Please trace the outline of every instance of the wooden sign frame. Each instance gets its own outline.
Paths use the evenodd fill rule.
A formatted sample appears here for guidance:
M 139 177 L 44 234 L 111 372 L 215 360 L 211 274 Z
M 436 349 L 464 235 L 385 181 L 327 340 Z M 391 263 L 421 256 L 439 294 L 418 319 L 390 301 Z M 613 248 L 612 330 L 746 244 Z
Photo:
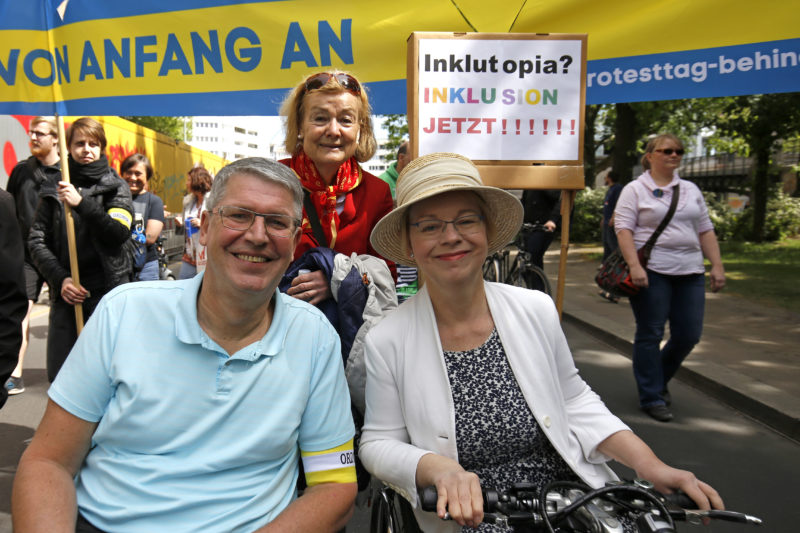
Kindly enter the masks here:
M 417 133 L 419 125 L 418 109 L 420 96 L 418 67 L 419 63 L 420 41 L 430 39 L 479 40 L 495 41 L 500 40 L 564 40 L 581 41 L 581 73 L 578 136 L 578 158 L 574 160 L 473 160 L 479 169 L 485 184 L 508 189 L 546 189 L 581 190 L 585 187 L 583 165 L 583 149 L 585 116 L 586 68 L 586 54 L 587 34 L 535 34 L 499 33 L 413 32 L 408 39 L 407 74 L 407 103 L 411 153 L 414 158 L 419 155 L 419 141 Z
M 407 71 L 407 106 L 411 155 L 413 159 L 419 156 L 419 138 L 417 134 L 419 125 L 419 63 L 420 41 L 429 39 L 482 40 L 490 41 L 507 40 L 568 40 L 581 42 L 581 64 L 578 138 L 578 159 L 571 160 L 472 160 L 478 167 L 484 184 L 506 189 L 558 189 L 562 191 L 561 214 L 561 248 L 557 289 L 555 301 L 560 317 L 562 313 L 565 285 L 567 252 L 569 248 L 569 223 L 576 192 L 585 188 L 583 158 L 585 111 L 587 34 L 531 34 L 497 33 L 453 33 L 413 32 L 408 40 Z

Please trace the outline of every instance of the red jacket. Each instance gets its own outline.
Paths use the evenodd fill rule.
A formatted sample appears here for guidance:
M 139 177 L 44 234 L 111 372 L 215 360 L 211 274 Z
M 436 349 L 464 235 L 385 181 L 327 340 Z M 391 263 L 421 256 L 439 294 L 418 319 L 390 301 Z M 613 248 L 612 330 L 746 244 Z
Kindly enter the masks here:
M 382 217 L 391 211 L 393 207 L 393 202 L 389 186 L 385 182 L 362 169 L 362 182 L 346 196 L 344 208 L 341 214 L 336 241 L 333 249 L 337 252 L 349 255 L 354 252 L 358 254 L 369 254 L 385 260 L 391 271 L 396 280 L 396 272 L 394 263 L 383 258 L 371 245 L 369 239 L 372 229 Z M 294 259 L 298 258 L 308 250 L 320 245 L 312 233 L 304 207 L 303 214 L 303 234 L 301 240 L 296 249 Z M 289 158 L 279 161 L 285 165 L 290 166 L 292 160 Z M 318 216 L 322 218 L 318 210 Z

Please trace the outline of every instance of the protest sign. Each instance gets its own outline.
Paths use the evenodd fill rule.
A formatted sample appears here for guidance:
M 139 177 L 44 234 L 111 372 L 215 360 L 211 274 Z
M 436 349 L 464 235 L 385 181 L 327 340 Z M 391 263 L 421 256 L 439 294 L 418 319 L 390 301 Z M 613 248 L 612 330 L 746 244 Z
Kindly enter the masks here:
M 507 188 L 545 188 L 574 189 L 583 187 L 582 155 L 585 88 L 586 35 L 532 34 L 462 34 L 417 32 L 409 38 L 408 102 L 412 152 L 416 155 L 438 152 L 458 152 L 478 163 L 487 182 Z M 502 173 L 501 181 L 495 180 L 498 172 Z

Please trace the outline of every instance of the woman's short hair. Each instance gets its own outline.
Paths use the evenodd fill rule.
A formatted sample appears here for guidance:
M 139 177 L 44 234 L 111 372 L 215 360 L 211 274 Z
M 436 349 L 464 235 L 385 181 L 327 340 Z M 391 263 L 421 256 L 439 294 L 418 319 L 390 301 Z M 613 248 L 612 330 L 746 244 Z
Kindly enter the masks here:
M 137 164 L 141 163 L 145 168 L 147 181 L 149 181 L 153 174 L 153 168 L 149 159 L 143 154 L 139 153 L 135 153 L 128 156 L 120 165 L 120 174 L 124 174 L 128 170 Z
M 654 151 L 663 141 L 671 141 L 677 144 L 680 149 L 684 150 L 684 144 L 676 135 L 668 133 L 662 133 L 650 138 L 645 148 L 644 154 L 642 155 L 641 162 L 642 165 L 645 170 L 650 170 L 651 166 L 646 156 Z
M 244 174 L 253 176 L 269 183 L 274 183 L 287 189 L 293 197 L 293 211 L 298 223 L 302 218 L 303 191 L 298 177 L 292 169 L 276 161 L 259 157 L 251 157 L 238 160 L 222 168 L 215 177 L 211 191 L 206 201 L 207 209 L 212 210 L 225 195 L 228 181 L 233 175 Z
M 302 147 L 302 142 L 299 137 L 301 131 L 304 112 L 304 97 L 308 94 L 316 92 L 333 93 L 346 92 L 335 76 L 331 77 L 324 86 L 306 92 L 306 84 L 308 77 L 290 91 L 281 106 L 280 115 L 284 117 L 285 136 L 284 145 L 287 152 L 296 156 Z M 354 94 L 359 100 L 361 104 L 358 117 L 359 129 L 358 145 L 355 154 L 356 161 L 363 162 L 368 161 L 375 154 L 377 147 L 372 124 L 371 108 L 365 87 L 359 82 L 361 91 L 358 95 Z M 327 71 L 331 74 L 350 74 L 339 70 Z
M 188 187 L 191 192 L 200 193 L 204 194 L 211 190 L 212 182 L 212 176 L 205 167 L 201 164 L 196 166 L 195 166 L 188 171 Z
M 72 123 L 66 135 L 67 149 L 69 150 L 72 144 L 73 139 L 76 133 L 80 132 L 86 137 L 100 143 L 101 153 L 105 152 L 107 144 L 105 133 L 102 124 L 95 120 L 89 117 L 83 117 Z

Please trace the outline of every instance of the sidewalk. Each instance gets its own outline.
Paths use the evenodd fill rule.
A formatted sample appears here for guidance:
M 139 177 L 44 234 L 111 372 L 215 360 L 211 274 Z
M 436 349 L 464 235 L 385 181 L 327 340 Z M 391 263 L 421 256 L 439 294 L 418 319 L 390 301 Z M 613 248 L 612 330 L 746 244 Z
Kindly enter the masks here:
M 723 290 L 715 294 L 707 291 L 703 338 L 684 363 L 677 377 L 795 440 L 800 442 L 800 316 L 786 310 L 759 305 L 727 293 Z M 588 259 L 587 253 L 602 253 L 602 248 L 579 248 L 571 245 L 568 257 L 563 312 L 563 319 L 587 328 L 600 339 L 617 348 L 630 358 L 635 329 L 632 312 L 626 298 L 615 304 L 600 297 L 593 279 L 600 261 Z M 557 286 L 559 251 L 555 246 L 545 256 L 545 269 L 555 292 Z M 634 386 L 632 371 L 630 386 Z

